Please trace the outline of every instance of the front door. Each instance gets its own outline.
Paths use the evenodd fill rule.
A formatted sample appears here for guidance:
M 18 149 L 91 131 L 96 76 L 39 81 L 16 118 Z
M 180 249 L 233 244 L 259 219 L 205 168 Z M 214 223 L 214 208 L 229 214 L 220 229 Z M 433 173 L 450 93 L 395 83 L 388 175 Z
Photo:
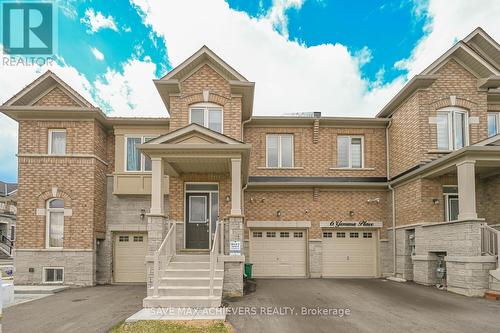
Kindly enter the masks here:
M 209 249 L 209 227 L 210 223 L 209 206 L 209 193 L 186 193 L 186 248 L 191 249 Z

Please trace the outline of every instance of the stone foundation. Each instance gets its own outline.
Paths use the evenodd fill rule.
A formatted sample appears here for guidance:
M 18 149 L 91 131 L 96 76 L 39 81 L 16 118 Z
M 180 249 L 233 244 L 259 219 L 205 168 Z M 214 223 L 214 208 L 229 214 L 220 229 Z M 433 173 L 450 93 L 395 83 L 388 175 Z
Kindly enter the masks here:
M 391 243 L 387 240 L 380 240 L 379 245 L 379 258 L 380 276 L 385 277 L 392 276 L 393 272 L 393 251 Z
M 20 285 L 32 285 L 43 284 L 44 267 L 60 267 L 64 268 L 64 285 L 79 286 L 91 286 L 95 285 L 95 271 L 96 257 L 94 251 L 90 250 L 70 251 L 72 250 L 15 250 L 14 263 L 15 270 L 14 279 L 14 283 Z M 29 272 L 30 268 L 33 268 L 33 272 Z
M 489 289 L 489 271 L 496 268 L 496 258 L 491 256 L 482 256 L 478 257 L 445 257 L 447 272 L 447 290 L 453 292 L 464 295 L 480 297 L 484 296 L 484 292 Z
M 245 260 L 244 256 L 219 256 L 219 260 L 224 261 L 224 271 L 223 292 L 223 296 L 234 297 L 239 297 L 243 296 L 243 265 Z

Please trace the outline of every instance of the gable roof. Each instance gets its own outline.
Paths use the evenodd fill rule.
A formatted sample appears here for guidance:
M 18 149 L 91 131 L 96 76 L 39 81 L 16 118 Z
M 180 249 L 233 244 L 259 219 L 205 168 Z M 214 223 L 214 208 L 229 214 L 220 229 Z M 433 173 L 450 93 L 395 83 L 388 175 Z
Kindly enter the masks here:
M 173 69 L 160 79 L 153 81 L 168 111 L 170 110 L 170 95 L 180 93 L 180 83 L 184 78 L 188 77 L 195 71 L 203 65 L 207 64 L 228 81 L 232 94 L 237 94 L 242 96 L 242 121 L 249 119 L 251 118 L 253 107 L 254 91 L 255 83 L 249 81 L 206 46 L 204 44 L 200 49 L 187 59 Z
M 229 80 L 234 80 L 248 82 L 248 80 L 229 65 L 205 45 L 203 45 L 200 49 L 169 72 L 160 80 L 165 80 L 176 79 L 180 80 L 189 75 L 197 67 L 204 63 L 208 63 L 218 72 L 224 77 Z
M 227 144 L 242 144 L 243 142 L 236 140 L 225 135 L 214 131 L 208 128 L 207 128 L 194 123 L 178 129 L 156 138 L 147 142 L 147 144 L 162 144 L 178 142 L 180 140 L 194 134 L 201 138 L 208 138 L 207 143 L 214 141 L 218 143 Z
M 78 106 L 86 108 L 94 108 L 94 106 L 76 91 L 50 70 L 48 70 L 27 86 L 4 103 L 3 106 L 26 106 L 30 105 L 50 92 L 56 87 L 60 88 L 68 97 L 75 101 Z
M 488 88 L 493 87 L 500 82 L 499 78 L 500 74 L 500 45 L 481 28 L 477 28 L 462 40 L 459 41 L 433 62 L 418 75 L 411 79 L 381 110 L 376 117 L 390 117 L 405 100 L 418 89 L 424 89 L 431 85 L 437 78 L 436 74 L 439 69 L 452 58 L 478 78 L 478 88 Z

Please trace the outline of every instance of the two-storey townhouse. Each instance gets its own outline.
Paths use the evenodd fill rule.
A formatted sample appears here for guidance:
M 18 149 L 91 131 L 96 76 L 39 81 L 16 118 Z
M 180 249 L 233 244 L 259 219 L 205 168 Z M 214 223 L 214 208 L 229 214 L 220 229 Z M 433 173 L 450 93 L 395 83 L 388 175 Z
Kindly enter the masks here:
M 280 117 L 252 116 L 254 85 L 205 46 L 154 83 L 168 111 L 169 118 L 111 118 L 90 104 L 52 73 L 46 73 L 2 106 L 1 111 L 20 123 L 19 150 L 19 201 L 18 240 L 15 253 L 16 279 L 18 283 L 58 283 L 84 285 L 99 283 L 146 282 L 148 293 L 144 306 L 219 306 L 222 293 L 241 296 L 243 289 L 243 263 L 251 262 L 255 277 L 366 277 L 397 276 L 425 284 L 439 283 L 436 266 L 446 266 L 449 290 L 474 296 L 496 286 L 498 275 L 493 239 L 498 233 L 486 224 L 498 224 L 498 210 L 500 151 L 497 145 L 499 124 L 500 46 L 479 28 L 406 85 L 375 118 L 324 117 L 317 113 Z

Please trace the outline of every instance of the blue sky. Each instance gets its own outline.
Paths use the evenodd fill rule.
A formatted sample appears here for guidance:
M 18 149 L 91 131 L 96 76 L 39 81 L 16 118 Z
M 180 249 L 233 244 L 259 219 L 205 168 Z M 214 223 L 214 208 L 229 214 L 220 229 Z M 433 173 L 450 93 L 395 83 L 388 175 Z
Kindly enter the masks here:
M 52 70 L 95 105 L 114 116 L 169 116 L 152 83 L 152 79 L 160 77 L 205 44 L 256 85 L 254 115 L 270 115 L 307 111 L 319 111 L 328 116 L 373 116 L 413 75 L 417 74 L 433 60 L 479 25 L 495 38 L 500 39 L 500 3 L 494 0 L 484 0 L 482 7 L 469 0 L 455 0 L 452 7 L 446 0 L 353 1 L 325 0 L 113 0 L 100 1 L 57 0 L 58 16 L 58 40 L 57 63 L 49 68 L 0 66 L 0 103 L 4 102 L 47 69 Z M 15 182 L 17 178 L 17 123 L 0 114 L 0 139 L 4 144 L 0 146 L 0 180 Z

